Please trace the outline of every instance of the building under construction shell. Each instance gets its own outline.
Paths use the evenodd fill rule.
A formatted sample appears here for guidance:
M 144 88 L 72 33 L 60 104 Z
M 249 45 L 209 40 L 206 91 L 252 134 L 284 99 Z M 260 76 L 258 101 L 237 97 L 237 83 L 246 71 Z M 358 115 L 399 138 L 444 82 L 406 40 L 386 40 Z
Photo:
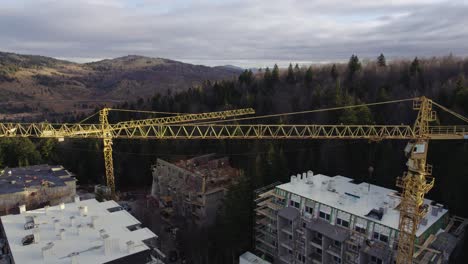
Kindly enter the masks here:
M 25 205 L 31 209 L 42 207 L 45 205 L 56 205 L 63 202 L 71 202 L 76 193 L 76 180 L 74 175 L 59 165 L 53 166 L 45 164 L 40 165 L 12 168 L 6 168 L 0 172 L 0 215 L 3 215 L 17 212 L 19 205 Z
M 159 159 L 152 169 L 153 173 L 152 195 L 160 201 L 160 205 L 170 216 L 181 217 L 190 224 L 194 224 L 200 226 L 212 224 L 215 220 L 218 210 L 222 204 L 226 189 L 240 177 L 240 170 L 230 166 L 229 158 L 217 156 L 216 154 L 208 154 L 186 160 L 182 160 L 172 163 Z
M 257 194 L 255 247 L 258 254 L 276 263 L 348 263 L 357 264 L 370 263 L 374 264 L 391 263 L 395 261 L 398 242 L 399 206 L 401 198 L 396 191 L 363 182 L 359 183 L 347 177 L 335 176 L 315 175 L 310 171 L 301 175 L 292 176 L 290 182 L 262 190 Z M 467 223 L 466 219 L 450 216 L 448 210 L 441 205 L 425 198 L 424 206 L 429 210 L 417 229 L 414 259 L 414 263 L 450 263 L 463 242 Z

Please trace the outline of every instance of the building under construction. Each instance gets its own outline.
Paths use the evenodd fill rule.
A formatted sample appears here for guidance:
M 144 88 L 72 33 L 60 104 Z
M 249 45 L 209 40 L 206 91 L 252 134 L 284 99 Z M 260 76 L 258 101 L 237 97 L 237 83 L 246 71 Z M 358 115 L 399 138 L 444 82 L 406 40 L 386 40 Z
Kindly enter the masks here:
M 375 264 L 394 263 L 398 244 L 399 206 L 401 199 L 396 191 L 363 182 L 359 183 L 347 177 L 335 176 L 315 175 L 311 171 L 292 177 L 290 182 L 274 186 L 268 190 L 263 190 L 257 196 L 255 246 L 257 253 L 275 263 L 348 263 L 357 264 L 370 263 Z M 441 205 L 425 198 L 424 206 L 429 210 L 419 225 L 416 233 L 414 263 L 450 263 L 463 243 L 467 221 L 461 218 L 449 216 L 448 210 Z
M 76 180 L 73 174 L 66 170 L 61 165 L 53 166 L 44 164 L 40 165 L 12 168 L 6 168 L 0 172 L 0 215 L 17 212 L 19 205 L 25 205 L 31 209 L 42 207 L 45 205 L 56 205 L 63 202 L 71 202 L 76 193 Z
M 160 201 L 160 205 L 166 213 L 168 217 L 180 217 L 189 222 L 199 226 L 208 225 L 214 222 L 216 217 L 216 213 L 222 204 L 223 199 L 227 188 L 240 176 L 240 170 L 231 167 L 227 157 L 221 157 L 214 154 L 209 154 L 186 160 L 182 160 L 172 163 L 159 159 L 152 169 L 153 173 L 152 195 Z

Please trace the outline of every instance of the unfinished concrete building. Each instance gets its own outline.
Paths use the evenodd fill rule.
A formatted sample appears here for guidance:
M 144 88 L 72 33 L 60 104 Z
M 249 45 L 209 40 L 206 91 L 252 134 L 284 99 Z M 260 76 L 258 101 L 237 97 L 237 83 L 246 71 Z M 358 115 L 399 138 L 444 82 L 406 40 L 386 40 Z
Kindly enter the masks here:
M 152 169 L 153 176 L 152 195 L 159 200 L 161 206 L 168 217 L 179 217 L 198 226 L 208 225 L 214 222 L 218 210 L 222 204 L 225 193 L 227 189 L 240 175 L 240 170 L 231 167 L 227 157 L 220 157 L 215 154 L 210 154 L 186 160 L 182 160 L 172 163 L 159 159 Z
M 399 217 L 398 205 L 401 199 L 396 191 L 367 183 L 358 183 L 347 177 L 337 176 L 314 175 L 310 172 L 291 177 L 290 183 L 281 184 L 260 193 L 257 199 L 255 245 L 257 253 L 276 263 L 342 263 L 359 264 L 370 263 L 375 264 L 394 263 L 396 257 Z M 463 243 L 467 220 L 456 217 L 450 217 L 448 211 L 442 205 L 426 199 L 425 204 L 430 212 L 423 218 L 417 232 L 414 259 L 414 263 L 450 263 Z
M 61 166 L 53 166 L 45 164 L 32 166 L 13 168 L 6 168 L 0 172 L 0 215 L 4 215 L 10 213 L 15 213 L 19 205 L 24 205 L 32 209 L 41 207 L 45 205 L 56 205 L 63 202 L 71 202 L 76 193 L 76 180 L 73 174 L 66 170 Z

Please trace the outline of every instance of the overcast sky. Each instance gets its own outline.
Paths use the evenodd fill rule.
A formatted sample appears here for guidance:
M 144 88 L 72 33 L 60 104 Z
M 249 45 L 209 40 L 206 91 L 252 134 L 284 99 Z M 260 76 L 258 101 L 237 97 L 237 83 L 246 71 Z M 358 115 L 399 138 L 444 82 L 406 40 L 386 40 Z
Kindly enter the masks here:
M 0 51 L 43 55 L 83 62 L 132 54 L 167 58 L 208 65 L 221 65 L 230 64 L 248 67 L 266 66 L 277 62 L 283 65 L 290 62 L 309 63 L 347 60 L 353 52 L 360 57 L 373 59 L 382 52 L 389 58 L 446 55 L 450 53 L 463 56 L 468 55 L 468 1 L 404 0 L 386 1 L 382 0 L 234 0 L 21 0 L 0 0 Z

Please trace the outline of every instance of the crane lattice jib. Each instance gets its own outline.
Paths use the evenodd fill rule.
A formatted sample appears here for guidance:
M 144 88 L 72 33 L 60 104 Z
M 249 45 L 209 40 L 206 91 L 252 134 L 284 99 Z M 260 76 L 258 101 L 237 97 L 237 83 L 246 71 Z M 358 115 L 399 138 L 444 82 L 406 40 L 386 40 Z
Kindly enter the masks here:
M 110 124 L 108 130 L 112 138 L 123 139 L 247 139 L 357 139 L 380 140 L 386 139 L 401 140 L 415 139 L 416 135 L 412 126 L 406 125 L 317 125 L 313 124 L 307 125 L 291 125 L 241 124 L 183 124 L 161 125 L 131 126 L 122 127 Z M 101 124 L 81 124 L 17 123 L 0 123 L 0 137 L 21 137 L 54 138 L 64 137 L 69 138 L 103 138 Z M 429 126 L 428 132 L 425 136 L 429 139 L 440 140 L 468 139 L 468 126 Z

